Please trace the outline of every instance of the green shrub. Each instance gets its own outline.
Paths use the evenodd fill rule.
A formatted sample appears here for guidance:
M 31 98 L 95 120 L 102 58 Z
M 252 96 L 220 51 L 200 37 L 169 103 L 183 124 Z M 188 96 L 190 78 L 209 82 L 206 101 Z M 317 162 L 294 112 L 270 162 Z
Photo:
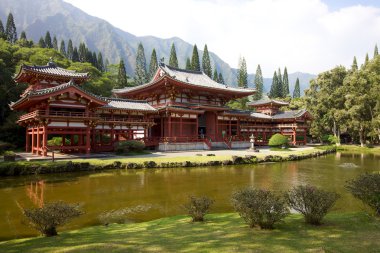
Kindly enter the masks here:
M 205 196 L 198 197 L 192 196 L 189 197 L 189 202 L 184 205 L 184 207 L 192 218 L 192 222 L 197 222 L 204 221 L 204 217 L 207 212 L 209 211 L 210 207 L 214 202 L 213 200 Z
M 76 204 L 68 204 L 62 201 L 57 201 L 59 202 L 46 203 L 43 207 L 39 208 L 35 208 L 23 209 L 23 213 L 28 220 L 31 226 L 42 233 L 44 235 L 48 237 L 57 235 L 57 227 L 66 223 L 72 219 L 81 215 L 82 213 Z
M 126 141 L 120 141 L 115 143 L 115 152 L 119 154 L 121 154 L 129 152 L 142 152 L 145 147 L 145 146 L 144 142 L 135 140 L 130 140 Z
M 47 141 L 47 145 L 50 146 L 61 146 L 62 144 L 62 139 L 64 138 L 60 137 L 53 137 L 53 138 Z M 65 138 L 65 145 L 70 145 L 70 140 L 67 138 Z
M 346 187 L 353 195 L 355 197 L 359 199 L 364 203 L 368 205 L 375 210 L 376 214 L 380 217 L 380 174 L 378 173 L 370 174 L 366 173 L 361 175 L 357 178 L 347 182 Z
M 250 227 L 258 226 L 263 229 L 273 229 L 275 223 L 282 220 L 284 218 L 289 214 L 285 199 L 280 196 L 276 195 L 272 192 L 268 190 L 259 189 L 251 188 L 247 188 L 234 192 L 232 197 L 232 201 L 234 208 Z
M 296 211 L 301 213 L 304 217 L 307 224 L 320 225 L 323 218 L 331 208 L 339 197 L 339 195 L 333 192 L 324 191 L 313 186 L 307 185 L 301 185 L 295 187 L 286 193 L 286 197 L 290 207 Z
M 13 151 L 5 151 L 4 154 L 4 156 L 16 156 L 16 153 Z
M 287 146 L 289 141 L 289 139 L 285 136 L 281 134 L 276 134 L 270 137 L 268 145 L 270 146 L 273 147 Z
M 10 143 L 6 142 L 0 141 L 0 154 L 2 154 L 7 150 L 13 149 L 17 147 L 16 146 Z

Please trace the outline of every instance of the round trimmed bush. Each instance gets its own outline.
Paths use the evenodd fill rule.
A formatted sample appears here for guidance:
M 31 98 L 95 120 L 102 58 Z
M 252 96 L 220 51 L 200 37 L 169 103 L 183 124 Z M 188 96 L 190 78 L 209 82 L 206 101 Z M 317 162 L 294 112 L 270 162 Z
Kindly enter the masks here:
M 287 146 L 289 141 L 289 139 L 285 136 L 281 134 L 274 134 L 269 140 L 269 141 L 268 145 L 272 147 L 276 147 Z

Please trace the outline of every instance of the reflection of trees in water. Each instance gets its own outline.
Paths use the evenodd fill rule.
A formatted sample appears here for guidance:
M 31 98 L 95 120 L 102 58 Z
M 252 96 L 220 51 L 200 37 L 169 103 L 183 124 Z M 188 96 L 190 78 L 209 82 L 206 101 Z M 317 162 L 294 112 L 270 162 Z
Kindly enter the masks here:
M 30 182 L 30 185 L 27 185 L 26 188 L 27 195 L 32 202 L 32 203 L 38 207 L 42 208 L 44 204 L 44 196 L 45 184 L 44 180 L 42 180 L 38 181 Z

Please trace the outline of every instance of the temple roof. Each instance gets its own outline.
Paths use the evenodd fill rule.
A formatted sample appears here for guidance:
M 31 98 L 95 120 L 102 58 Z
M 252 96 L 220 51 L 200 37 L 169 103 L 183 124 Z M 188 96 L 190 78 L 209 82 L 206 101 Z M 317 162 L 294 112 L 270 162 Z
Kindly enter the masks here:
M 101 108 L 114 109 L 130 110 L 134 111 L 136 110 L 140 111 L 153 112 L 157 112 L 157 110 L 150 105 L 147 101 L 141 100 L 122 99 L 118 98 L 103 98 L 107 100 L 108 104 L 101 107 Z
M 266 98 L 260 100 L 254 101 L 247 103 L 248 106 L 258 106 L 268 104 L 276 105 L 281 106 L 285 106 L 290 104 L 287 102 L 277 100 Z
M 293 119 L 298 118 L 304 115 L 307 111 L 306 109 L 302 109 L 300 110 L 293 110 L 281 112 L 279 112 L 276 114 L 271 116 L 263 113 L 259 113 L 255 112 L 251 113 L 251 117 L 265 119 Z
M 216 82 L 209 77 L 203 72 L 199 71 L 186 70 L 172 67 L 161 63 L 158 69 L 154 78 L 148 83 L 141 85 L 133 87 L 128 87 L 121 89 L 114 89 L 113 92 L 117 94 L 118 93 L 126 93 L 131 91 L 143 89 L 150 86 L 154 84 L 164 76 L 167 76 L 182 83 L 194 86 L 199 87 L 214 89 L 222 91 L 229 91 L 241 93 L 245 93 L 248 95 L 255 93 L 255 89 L 249 89 L 232 87 L 222 84 Z M 157 76 L 158 72 L 158 78 Z

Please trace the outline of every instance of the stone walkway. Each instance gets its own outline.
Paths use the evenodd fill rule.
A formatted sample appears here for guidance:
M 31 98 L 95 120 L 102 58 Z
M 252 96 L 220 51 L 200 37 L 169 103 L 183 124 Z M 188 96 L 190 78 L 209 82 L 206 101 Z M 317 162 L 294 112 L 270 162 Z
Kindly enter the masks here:
M 54 153 L 54 158 L 57 160 L 70 160 L 92 158 L 96 158 L 103 159 L 119 157 L 132 158 L 137 158 L 160 157 L 190 157 L 195 156 L 198 154 L 202 154 L 204 157 L 208 154 L 215 154 L 215 156 L 219 156 L 234 155 L 238 156 L 253 155 L 258 153 L 252 151 L 248 149 L 234 149 L 230 150 L 192 150 L 187 151 L 165 152 L 154 151 L 150 154 L 147 154 L 135 156 L 118 156 L 112 153 L 96 153 L 87 155 L 85 154 L 72 154 Z M 49 152 L 47 157 L 43 157 L 23 152 L 19 152 L 17 160 L 37 161 L 48 160 L 52 160 L 52 154 L 53 153 Z M 259 154 L 272 155 L 277 153 L 280 151 L 272 151 L 267 147 L 259 147 Z M 303 146 L 295 148 L 291 148 L 291 150 L 300 151 L 313 149 L 313 147 Z

